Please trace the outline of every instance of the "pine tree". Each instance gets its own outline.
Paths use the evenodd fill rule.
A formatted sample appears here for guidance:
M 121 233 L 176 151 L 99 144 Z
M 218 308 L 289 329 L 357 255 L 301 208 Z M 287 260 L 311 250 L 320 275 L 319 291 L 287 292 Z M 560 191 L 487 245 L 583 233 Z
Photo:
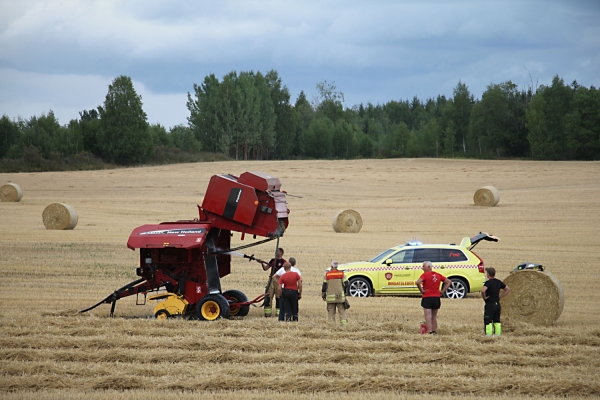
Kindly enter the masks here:
M 145 163 L 153 154 L 153 145 L 151 136 L 148 128 L 147 117 L 142 107 L 142 99 L 136 92 L 130 78 L 126 76 L 118 76 L 111 84 L 105 99 L 104 106 L 100 108 L 100 117 L 101 127 L 99 145 L 104 159 L 120 164 Z

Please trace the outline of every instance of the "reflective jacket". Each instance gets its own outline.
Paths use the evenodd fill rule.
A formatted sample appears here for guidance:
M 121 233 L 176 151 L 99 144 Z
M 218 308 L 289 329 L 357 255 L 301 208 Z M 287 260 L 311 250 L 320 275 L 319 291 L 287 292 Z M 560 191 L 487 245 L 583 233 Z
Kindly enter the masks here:
M 327 303 L 344 303 L 345 299 L 345 289 L 348 281 L 343 271 L 333 269 L 325 273 L 324 279 L 322 287 L 322 295 Z

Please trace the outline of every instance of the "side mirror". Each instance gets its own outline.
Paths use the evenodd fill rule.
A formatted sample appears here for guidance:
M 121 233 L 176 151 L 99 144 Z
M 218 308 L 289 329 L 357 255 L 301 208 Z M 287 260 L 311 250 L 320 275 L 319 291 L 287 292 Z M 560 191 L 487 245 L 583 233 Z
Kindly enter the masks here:
M 393 263 L 392 259 L 387 259 L 385 262 L 386 265 L 388 266 L 392 264 Z

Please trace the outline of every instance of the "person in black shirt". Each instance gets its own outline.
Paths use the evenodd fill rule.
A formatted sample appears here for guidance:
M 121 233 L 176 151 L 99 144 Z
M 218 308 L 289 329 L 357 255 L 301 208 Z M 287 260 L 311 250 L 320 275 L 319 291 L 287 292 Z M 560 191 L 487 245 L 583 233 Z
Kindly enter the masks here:
M 501 281 L 495 278 L 495 274 L 496 272 L 494 268 L 485 268 L 487 280 L 484 285 L 481 291 L 481 295 L 485 302 L 484 313 L 484 327 L 486 336 L 499 336 L 501 333 L 501 327 L 500 316 L 501 312 L 500 299 L 507 295 L 511 289 Z
M 274 258 L 267 263 L 261 260 L 256 260 L 261 263 L 264 271 L 270 270 L 269 279 L 267 284 L 264 305 L 264 313 L 265 317 L 271 317 L 272 313 L 272 301 L 275 296 L 276 303 L 276 314 L 279 315 L 281 298 L 277 296 L 278 277 L 276 273 L 283 265 L 286 261 L 283 257 L 284 253 L 283 247 L 277 249 L 276 259 Z

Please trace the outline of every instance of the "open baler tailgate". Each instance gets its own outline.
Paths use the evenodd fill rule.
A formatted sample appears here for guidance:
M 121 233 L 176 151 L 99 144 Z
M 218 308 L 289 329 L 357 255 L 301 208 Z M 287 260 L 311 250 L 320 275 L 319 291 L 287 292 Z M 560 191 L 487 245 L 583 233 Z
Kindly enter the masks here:
M 141 248 L 162 248 L 166 247 L 183 248 L 189 249 L 202 246 L 205 240 L 210 224 L 202 223 L 175 223 L 166 223 L 151 225 L 144 225 L 137 228 L 132 232 L 127 243 L 128 248 L 132 249 Z
M 200 212 L 200 219 L 211 221 L 214 227 L 239 232 L 243 235 L 248 234 L 266 237 L 281 236 L 287 227 L 289 211 L 287 207 L 286 194 L 280 191 L 280 183 L 279 179 L 260 172 L 246 172 L 238 177 L 231 175 L 214 175 L 210 180 Z

